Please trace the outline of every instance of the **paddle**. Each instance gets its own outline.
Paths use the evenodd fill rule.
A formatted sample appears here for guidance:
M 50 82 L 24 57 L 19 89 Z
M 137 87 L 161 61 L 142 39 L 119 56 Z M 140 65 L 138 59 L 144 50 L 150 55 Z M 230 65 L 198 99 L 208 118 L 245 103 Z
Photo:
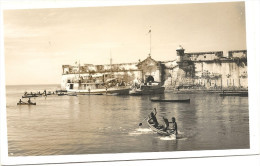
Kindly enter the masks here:
M 139 122 L 139 126 L 142 126 L 142 122 L 148 118 L 148 116 L 144 118 L 140 124 Z
M 140 121 L 139 126 L 142 126 L 142 122 L 147 119 L 149 116 L 149 115 L 145 117 L 142 121 L 141 123 Z M 153 112 L 155 109 L 152 111 Z

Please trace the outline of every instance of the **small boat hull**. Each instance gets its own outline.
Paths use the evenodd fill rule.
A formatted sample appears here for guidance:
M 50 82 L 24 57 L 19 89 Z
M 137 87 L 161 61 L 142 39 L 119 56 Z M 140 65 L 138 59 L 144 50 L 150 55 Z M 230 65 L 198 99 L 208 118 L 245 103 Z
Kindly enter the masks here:
M 82 90 L 68 90 L 68 92 L 73 93 L 75 93 L 81 95 L 101 95 L 105 94 L 110 95 L 128 95 L 130 90 L 130 88 L 111 88 L 107 89 L 98 89 Z
M 17 103 L 17 105 L 36 105 L 36 103 Z
M 149 119 L 146 121 L 148 125 L 152 130 L 160 135 L 164 136 L 168 136 L 175 139 L 177 138 L 177 133 L 173 130 L 169 129 L 165 131 L 162 129 L 155 128 L 153 124 L 149 123 Z
M 66 94 L 58 94 L 58 96 L 64 96 L 68 94 Z
M 22 96 L 22 98 L 34 98 L 39 96 L 37 95 L 25 95 L 27 96 Z
M 190 99 L 185 99 L 175 100 L 171 100 L 157 99 L 151 99 L 152 102 L 182 102 L 189 103 L 190 101 Z
M 235 93 L 220 93 L 219 95 L 224 97 L 225 96 L 237 96 L 244 97 L 248 97 L 248 93 L 247 92 L 245 93 L 237 93 L 233 92 Z
M 144 86 L 140 89 L 133 89 L 128 93 L 131 95 L 137 96 L 140 95 L 144 95 L 159 94 L 163 94 L 165 89 L 165 87 L 158 87 L 148 86 Z

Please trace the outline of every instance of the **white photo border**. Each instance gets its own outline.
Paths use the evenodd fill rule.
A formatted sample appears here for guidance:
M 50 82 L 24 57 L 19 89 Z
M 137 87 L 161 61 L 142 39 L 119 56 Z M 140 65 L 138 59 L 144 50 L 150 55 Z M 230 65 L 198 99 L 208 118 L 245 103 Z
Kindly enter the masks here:
M 161 1 L 157 0 L 152 0 L 148 1 L 142 0 L 137 1 L 121 0 L 115 1 L 111 0 L 107 1 L 82 1 L 62 0 L 58 1 L 46 0 L 48 1 L 40 0 L 35 1 L 31 0 L 19 0 L 15 1 L 0 1 L 1 11 L 1 38 L 0 75 L 0 95 L 1 125 L 1 164 L 5 165 L 38 164 L 76 163 L 80 164 L 97 162 L 99 163 L 121 161 L 136 161 L 142 163 L 143 160 L 149 160 L 156 164 L 157 159 L 166 161 L 167 160 L 185 158 L 191 158 L 228 156 L 232 156 L 234 157 L 244 155 L 259 155 L 260 151 L 259 139 L 260 141 L 259 132 L 260 132 L 259 125 L 259 106 L 260 92 L 259 88 L 260 82 L 259 78 L 260 74 L 259 61 L 259 28 L 259 8 L 260 4 L 258 0 L 245 0 L 246 12 L 246 26 L 247 44 L 248 66 L 249 107 L 250 147 L 249 149 L 232 150 L 212 150 L 190 151 L 160 152 L 138 153 L 99 154 L 77 155 L 55 156 L 42 156 L 20 157 L 12 157 L 8 156 L 7 126 L 6 117 L 5 83 L 5 68 L 4 45 L 3 38 L 4 34 L 3 29 L 3 10 L 8 9 L 52 8 L 86 7 L 93 6 L 115 6 L 138 5 L 146 5 L 188 3 L 231 2 L 238 2 L 230 0 L 214 1 L 203 0 L 190 1 L 186 0 L 182 1 L 166 0 Z

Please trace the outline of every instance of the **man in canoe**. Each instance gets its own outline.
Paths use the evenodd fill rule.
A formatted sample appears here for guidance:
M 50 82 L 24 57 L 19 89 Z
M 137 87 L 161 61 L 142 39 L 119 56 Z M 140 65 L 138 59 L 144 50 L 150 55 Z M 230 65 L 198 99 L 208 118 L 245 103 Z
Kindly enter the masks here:
M 171 123 L 172 123 L 172 128 L 175 132 L 177 134 L 178 133 L 177 130 L 177 124 L 175 118 L 176 117 L 172 117 L 172 122 L 168 122 Z
M 158 127 L 159 124 L 156 117 L 157 112 L 155 107 L 154 110 L 155 113 L 151 112 L 150 117 L 149 115 L 150 120 L 149 118 L 149 123 L 153 123 L 154 125 L 154 127 Z
M 20 98 L 19 103 L 20 104 L 24 103 Z
M 31 103 L 31 101 L 29 97 L 28 102 L 30 105 Z
M 167 118 L 163 117 L 164 122 L 164 126 L 163 130 L 166 131 L 167 131 L 168 127 L 169 127 L 169 123 L 170 123 Z

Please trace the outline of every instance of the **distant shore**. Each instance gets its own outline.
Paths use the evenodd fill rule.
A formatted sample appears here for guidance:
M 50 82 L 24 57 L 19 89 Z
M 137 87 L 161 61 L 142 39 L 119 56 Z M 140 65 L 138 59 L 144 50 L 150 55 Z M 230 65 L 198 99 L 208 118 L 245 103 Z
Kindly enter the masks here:
M 179 90 L 175 88 L 171 88 L 167 87 L 165 90 L 166 94 L 168 92 L 179 94 L 183 94 L 187 93 L 185 94 L 200 93 L 221 93 L 219 94 L 235 93 L 239 94 L 240 93 L 248 93 L 248 89 L 243 89 L 231 88 L 227 89 L 229 88 L 224 89 L 220 90 L 222 89 L 195 89 L 197 88 L 191 89 L 179 89 Z

